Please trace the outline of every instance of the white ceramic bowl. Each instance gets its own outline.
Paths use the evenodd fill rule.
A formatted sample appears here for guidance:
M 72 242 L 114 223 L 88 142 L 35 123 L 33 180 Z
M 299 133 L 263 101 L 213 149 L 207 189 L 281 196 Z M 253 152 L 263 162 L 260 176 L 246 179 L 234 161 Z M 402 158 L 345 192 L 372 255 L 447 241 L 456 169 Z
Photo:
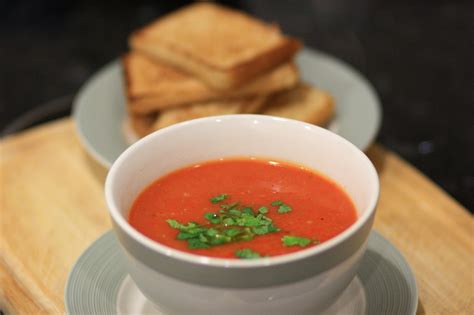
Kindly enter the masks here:
M 106 199 L 116 234 L 127 255 L 127 268 L 132 278 L 145 296 L 166 314 L 312 314 L 322 310 L 336 300 L 354 277 L 360 260 L 363 255 L 372 225 L 379 194 L 379 183 L 376 171 L 369 159 L 356 147 L 341 137 L 325 129 L 297 121 L 261 115 L 229 115 L 192 120 L 160 130 L 140 140 L 128 148 L 113 164 L 108 174 L 105 187 Z M 358 212 L 358 219 L 352 226 L 334 238 L 319 245 L 291 254 L 254 260 L 238 260 L 204 257 L 179 251 L 152 241 L 131 227 L 127 220 L 131 204 L 140 192 L 154 180 L 176 169 L 203 161 L 236 156 L 270 157 L 279 160 L 288 161 L 304 165 L 328 176 L 340 184 L 352 198 Z

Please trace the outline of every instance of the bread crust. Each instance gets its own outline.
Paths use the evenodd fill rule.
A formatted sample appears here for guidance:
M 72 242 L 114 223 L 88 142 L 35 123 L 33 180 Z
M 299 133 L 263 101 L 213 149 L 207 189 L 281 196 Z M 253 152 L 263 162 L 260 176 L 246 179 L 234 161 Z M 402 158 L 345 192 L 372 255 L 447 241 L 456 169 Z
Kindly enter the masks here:
M 264 105 L 266 98 L 265 96 L 255 96 L 241 99 L 215 101 L 192 104 L 176 108 L 171 108 L 160 112 L 157 116 L 151 128 L 154 131 L 180 122 L 203 117 L 244 113 L 256 113 Z
M 162 18 L 144 28 L 133 33 L 129 39 L 129 43 L 133 50 L 139 51 L 151 57 L 169 64 L 183 71 L 198 77 L 209 85 L 216 89 L 227 90 L 235 88 L 282 63 L 291 59 L 301 46 L 300 41 L 282 35 L 277 26 L 264 23 L 243 13 L 210 3 L 199 3 L 187 7 Z M 210 25 L 200 30 L 196 23 L 202 23 Z M 175 37 L 166 32 L 176 32 Z M 205 17 L 211 20 L 206 21 Z
M 287 118 L 294 119 L 321 126 L 325 125 L 330 121 L 334 114 L 335 107 L 333 98 L 329 93 L 304 83 L 302 83 L 292 89 L 277 93 L 269 97 L 262 112 L 263 114 Z
M 290 88 L 296 85 L 299 80 L 299 75 L 296 66 L 292 63 L 285 63 L 237 89 L 225 92 L 212 89 L 199 80 L 163 63 L 155 63 L 145 56 L 133 52 L 122 56 L 122 62 L 126 85 L 126 90 L 130 105 L 130 110 L 135 113 L 144 114 L 168 108 L 192 103 L 209 101 L 221 99 L 238 98 L 259 95 L 267 95 L 276 91 Z

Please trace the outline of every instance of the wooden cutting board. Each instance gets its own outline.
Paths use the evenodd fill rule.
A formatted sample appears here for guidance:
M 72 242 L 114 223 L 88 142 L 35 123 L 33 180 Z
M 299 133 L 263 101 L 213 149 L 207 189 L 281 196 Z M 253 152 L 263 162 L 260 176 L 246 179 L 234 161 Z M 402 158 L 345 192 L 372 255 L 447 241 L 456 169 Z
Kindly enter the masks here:
M 0 141 L 0 175 L 1 183 L 0 234 L 0 310 L 5 314 L 65 313 L 63 295 L 66 278 L 79 255 L 100 235 L 111 228 L 103 195 L 103 185 L 106 171 L 92 160 L 79 143 L 71 119 L 63 119 L 24 132 Z M 387 238 L 402 252 L 414 271 L 419 291 L 419 301 L 418 314 L 474 314 L 474 219 L 464 208 L 419 172 L 394 154 L 378 145 L 373 145 L 367 153 L 377 167 L 381 180 L 381 196 L 376 217 L 375 228 Z

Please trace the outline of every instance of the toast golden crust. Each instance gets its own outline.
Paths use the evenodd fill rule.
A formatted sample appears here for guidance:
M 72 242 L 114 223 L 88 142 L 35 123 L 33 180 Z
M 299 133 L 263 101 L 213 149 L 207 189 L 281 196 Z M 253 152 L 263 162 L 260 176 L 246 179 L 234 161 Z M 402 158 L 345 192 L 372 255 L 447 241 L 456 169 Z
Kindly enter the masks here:
M 145 115 L 132 113 L 129 112 L 128 117 L 129 122 L 130 126 L 135 133 L 137 137 L 143 137 L 147 135 L 154 130 L 152 128 L 154 122 L 156 119 L 157 115 L 156 113 L 146 114 Z
M 143 55 L 132 52 L 122 57 L 122 62 L 127 84 L 126 89 L 130 104 L 130 110 L 136 113 L 148 113 L 167 108 L 191 103 L 211 101 L 211 100 L 244 97 L 256 95 L 266 95 L 279 90 L 291 88 L 298 82 L 298 72 L 294 64 L 286 63 L 263 75 L 235 90 L 224 92 L 211 89 L 201 81 L 178 70 L 162 63 L 153 62 Z
M 168 15 L 132 34 L 129 40 L 130 46 L 135 50 L 145 53 L 154 58 L 161 60 L 198 77 L 213 87 L 219 89 L 230 89 L 236 87 L 283 62 L 288 61 L 296 52 L 301 45 L 297 40 L 283 36 L 276 26 L 267 24 L 240 12 L 210 3 L 196 3 Z
M 277 93 L 269 98 L 266 103 L 265 107 L 262 112 L 263 114 L 282 117 L 304 121 L 313 124 L 322 126 L 328 123 L 334 113 L 334 102 L 332 97 L 326 92 L 306 84 L 299 84 L 298 86 L 290 90 Z
M 177 108 L 173 108 L 161 111 L 156 118 L 151 129 L 154 131 L 180 122 L 203 117 L 221 115 L 244 113 L 255 113 L 262 107 L 265 102 L 266 97 L 262 96 L 257 96 L 243 99 L 227 100 L 193 104 Z
M 197 103 L 175 108 L 165 109 L 157 113 L 145 114 L 139 114 L 129 113 L 132 127 L 137 134 L 142 137 L 153 131 L 169 126 L 176 123 L 192 119 L 210 116 L 243 113 L 257 113 L 299 120 L 318 125 L 323 126 L 329 122 L 334 113 L 334 102 L 332 97 L 326 92 L 310 86 L 306 84 L 299 84 L 298 86 L 290 90 L 280 92 L 268 97 L 262 96 L 258 96 L 240 99 L 215 101 L 211 102 Z

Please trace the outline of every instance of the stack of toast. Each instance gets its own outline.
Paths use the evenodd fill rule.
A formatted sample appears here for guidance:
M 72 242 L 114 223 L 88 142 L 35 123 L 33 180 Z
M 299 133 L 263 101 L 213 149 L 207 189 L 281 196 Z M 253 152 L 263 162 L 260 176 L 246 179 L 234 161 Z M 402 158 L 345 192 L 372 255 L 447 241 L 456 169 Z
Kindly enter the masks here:
M 130 124 L 137 136 L 141 137 L 161 128 L 186 120 L 208 116 L 243 113 L 265 114 L 296 119 L 323 126 L 332 116 L 334 109 L 333 99 L 325 92 L 300 81 L 298 70 L 292 60 L 301 46 L 298 40 L 283 35 L 276 25 L 266 23 L 238 11 L 208 2 L 198 2 L 163 17 L 135 32 L 129 38 L 130 51 L 121 58 L 125 75 L 128 116 Z

